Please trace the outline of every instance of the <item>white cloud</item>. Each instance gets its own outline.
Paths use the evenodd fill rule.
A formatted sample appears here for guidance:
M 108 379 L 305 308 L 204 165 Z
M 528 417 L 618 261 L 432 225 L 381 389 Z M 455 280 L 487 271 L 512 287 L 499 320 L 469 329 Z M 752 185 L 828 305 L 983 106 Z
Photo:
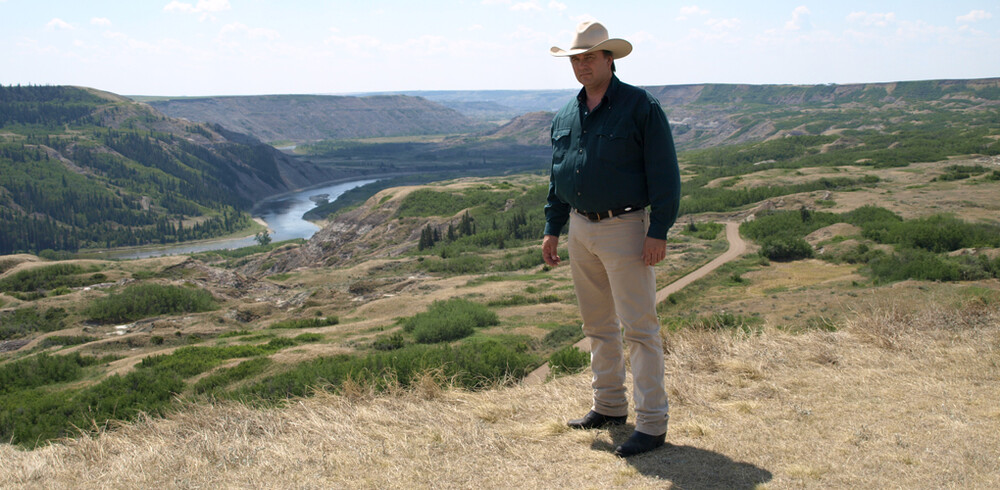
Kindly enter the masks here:
M 792 19 L 786 22 L 785 27 L 786 30 L 801 30 L 804 23 L 808 22 L 808 16 L 810 12 L 808 8 L 804 6 L 799 6 L 792 12 Z
M 363 58 L 370 55 L 373 50 L 377 50 L 385 44 L 378 38 L 368 35 L 358 35 L 349 37 L 333 36 L 328 38 L 324 41 L 326 45 L 331 45 L 337 49 L 355 57 Z
M 235 33 L 242 34 L 252 39 L 263 39 L 274 40 L 281 37 L 277 31 L 271 29 L 261 28 L 253 28 L 238 22 L 223 26 L 220 32 L 220 36 Z
M 528 0 L 530 1 L 516 3 L 510 7 L 511 10 L 516 11 L 543 11 L 542 7 L 538 4 L 536 0 Z
M 566 4 L 555 0 L 551 0 L 547 7 L 551 10 L 565 11 L 568 8 Z
M 211 17 L 210 13 L 215 13 L 232 9 L 229 0 L 200 0 L 195 4 L 187 3 L 173 0 L 165 6 L 162 10 L 169 12 L 175 11 L 185 13 L 190 13 L 201 14 L 200 20 L 204 20 Z
M 90 22 L 92 25 L 107 26 L 111 26 L 112 22 L 108 19 L 107 18 L 103 18 L 93 17 Z
M 956 17 L 956 22 L 963 23 L 970 23 L 982 20 L 986 20 L 992 18 L 992 14 L 984 10 L 972 10 L 967 14 L 960 16 Z
M 54 18 L 45 25 L 47 30 L 51 30 L 62 29 L 69 30 L 74 29 L 74 26 L 58 18 Z
M 887 13 L 870 13 L 862 11 L 860 12 L 853 12 L 848 15 L 847 19 L 849 22 L 862 24 L 863 26 L 886 27 L 895 22 L 896 22 L 895 13 L 891 12 Z
M 707 15 L 711 12 L 709 10 L 703 9 L 695 5 L 689 6 L 684 6 L 680 8 L 680 14 L 675 20 L 679 21 L 683 21 L 688 20 L 688 16 L 702 16 Z
M 737 18 L 721 19 L 716 19 L 712 18 L 705 22 L 705 25 L 710 27 L 716 30 L 729 30 L 737 28 L 742 24 L 741 20 Z

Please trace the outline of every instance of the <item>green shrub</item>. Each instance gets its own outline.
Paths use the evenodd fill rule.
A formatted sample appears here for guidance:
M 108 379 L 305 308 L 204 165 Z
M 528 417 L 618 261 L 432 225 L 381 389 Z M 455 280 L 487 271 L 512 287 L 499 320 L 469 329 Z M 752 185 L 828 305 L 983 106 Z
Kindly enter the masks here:
M 542 341 L 544 345 L 553 348 L 574 343 L 583 338 L 582 327 L 578 324 L 565 324 L 557 327 L 546 334 Z
M 552 374 L 573 373 L 581 371 L 589 365 L 590 361 L 590 356 L 587 352 L 583 352 L 575 346 L 570 345 L 563 348 L 553 353 L 550 357 L 548 362 Z
M 0 394 L 10 393 L 21 390 L 77 380 L 81 378 L 83 368 L 105 362 L 109 359 L 81 356 L 78 352 L 66 355 L 51 355 L 43 353 L 38 355 L 0 365 Z
M 55 346 L 70 346 L 83 344 L 98 340 L 98 337 L 84 336 L 50 336 L 43 339 L 39 344 L 40 347 L 45 348 Z
M 898 253 L 876 257 L 868 263 L 872 275 L 879 280 L 890 282 L 911 279 L 939 281 L 954 281 L 985 278 L 983 277 L 968 277 L 971 270 L 963 268 L 958 260 L 939 256 L 921 249 L 904 249 Z
M 93 271 L 74 264 L 55 264 L 47 266 L 37 267 L 20 271 L 10 276 L 0 279 L 0 291 L 29 293 L 39 291 L 45 291 L 63 287 L 69 288 L 86 286 L 101 282 L 107 279 L 103 274 L 94 274 L 88 278 L 81 275 Z
M 395 332 L 390 334 L 381 335 L 375 338 L 372 343 L 372 348 L 376 350 L 387 351 L 394 350 L 402 348 L 405 344 L 402 334 L 399 332 Z
M 963 248 L 982 247 L 1000 247 L 1000 226 L 982 223 L 967 223 L 951 215 L 936 215 L 899 222 L 891 222 L 877 228 L 870 226 L 864 230 L 866 236 L 884 243 L 898 244 L 908 248 L 918 248 L 933 252 L 949 252 Z
M 677 317 L 664 319 L 663 324 L 672 330 L 687 328 L 702 330 L 725 331 L 740 331 L 746 333 L 751 333 L 758 330 L 763 321 L 760 317 L 723 312 L 701 317 Z
M 266 327 L 270 329 L 292 329 L 315 328 L 336 325 L 339 323 L 339 318 L 332 315 L 331 317 L 317 318 L 295 319 L 277 322 Z
M 293 338 L 294 342 L 305 343 L 311 343 L 320 341 L 325 337 L 321 334 L 317 333 L 303 333 Z
M 265 346 L 267 349 L 275 351 L 279 350 L 283 348 L 292 346 L 297 345 L 296 341 L 292 339 L 283 337 L 279 337 L 270 340 Z
M 681 234 L 704 240 L 715 240 L 718 236 L 719 232 L 723 230 L 724 226 L 723 224 L 713 222 L 703 223 L 695 223 L 692 221 L 681 230 Z
M 128 287 L 121 291 L 96 300 L 83 311 L 90 321 L 102 323 L 127 322 L 153 316 L 210 311 L 217 308 L 215 301 L 211 294 L 206 290 L 155 284 L 142 284 Z
M 428 272 L 435 273 L 442 273 L 452 275 L 481 274 L 487 271 L 488 262 L 478 255 L 472 254 L 466 254 L 455 257 L 451 257 L 439 260 L 427 260 L 420 262 L 420 267 Z
M 417 314 L 403 322 L 404 331 L 412 333 L 416 341 L 420 343 L 433 343 L 454 340 L 473 334 L 474 329 L 499 324 L 499 320 L 496 314 L 484 306 L 461 298 L 456 298 L 451 300 L 441 301 L 435 301 L 429 308 L 427 312 Z
M 536 300 L 520 295 L 511 295 L 498 299 L 489 301 L 487 306 L 494 307 L 506 307 L 533 304 L 537 303 Z
M 302 363 L 289 370 L 232 393 L 232 397 L 244 399 L 249 397 L 271 402 L 277 402 L 293 396 L 306 396 L 318 387 L 329 385 L 336 388 L 347 379 L 369 384 L 380 390 L 395 382 L 405 387 L 427 372 L 434 370 L 463 387 L 473 389 L 489 388 L 497 383 L 522 378 L 538 361 L 537 357 L 527 352 L 523 345 L 495 339 L 486 339 L 457 345 L 413 345 L 387 352 L 373 352 L 363 357 L 344 355 L 320 358 Z
M 761 245 L 760 254 L 770 260 L 779 261 L 789 261 L 813 257 L 814 253 L 812 248 L 804 239 L 796 237 L 778 236 L 765 239 Z
M 200 394 L 208 392 L 214 392 L 220 388 L 241 380 L 260 374 L 272 363 L 271 359 L 265 357 L 261 357 L 241 362 L 236 367 L 221 369 L 198 381 L 194 386 L 194 392 Z
M 0 340 L 6 340 L 37 332 L 52 332 L 65 328 L 64 319 L 69 315 L 63 308 L 51 308 L 42 313 L 34 308 L 21 308 L 10 312 L 0 312 Z

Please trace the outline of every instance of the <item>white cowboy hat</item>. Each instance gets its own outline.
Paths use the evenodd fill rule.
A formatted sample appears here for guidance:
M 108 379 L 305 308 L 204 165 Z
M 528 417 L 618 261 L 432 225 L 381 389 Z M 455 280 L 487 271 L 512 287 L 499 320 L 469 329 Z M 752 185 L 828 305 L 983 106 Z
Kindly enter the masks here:
M 632 46 L 628 41 L 621 39 L 609 39 L 607 30 L 601 23 L 588 21 L 579 24 L 569 50 L 565 50 L 554 46 L 550 48 L 550 55 L 555 56 L 572 56 L 593 51 L 606 50 L 611 52 L 614 59 L 620 59 L 626 57 L 632 50 Z

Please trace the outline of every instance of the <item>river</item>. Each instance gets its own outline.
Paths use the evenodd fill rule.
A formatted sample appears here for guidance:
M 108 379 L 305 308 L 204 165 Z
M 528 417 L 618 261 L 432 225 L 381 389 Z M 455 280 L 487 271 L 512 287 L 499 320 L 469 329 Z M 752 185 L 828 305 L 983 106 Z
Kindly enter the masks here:
M 377 181 L 375 179 L 363 180 L 323 185 L 313 188 L 280 195 L 263 200 L 255 205 L 252 212 L 253 217 L 265 222 L 269 230 L 273 241 L 280 241 L 298 238 L 310 238 L 320 228 L 313 223 L 303 219 L 303 215 L 315 207 L 325 199 L 332 202 L 346 191 Z M 105 258 L 122 259 L 134 259 L 201 252 L 222 249 L 232 249 L 255 245 L 256 241 L 254 236 L 247 237 L 204 241 L 159 247 L 150 247 L 104 252 L 101 256 Z

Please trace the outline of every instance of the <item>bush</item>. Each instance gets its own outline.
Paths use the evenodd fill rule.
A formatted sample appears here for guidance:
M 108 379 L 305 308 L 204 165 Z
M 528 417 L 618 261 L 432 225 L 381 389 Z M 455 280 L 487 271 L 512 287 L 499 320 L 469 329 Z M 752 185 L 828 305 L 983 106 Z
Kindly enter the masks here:
M 583 338 L 582 327 L 578 324 L 565 324 L 557 327 L 546 334 L 542 341 L 544 345 L 553 348 L 573 343 Z
M 590 355 L 580 350 L 575 346 L 567 346 L 555 352 L 550 356 L 549 361 L 550 369 L 552 374 L 571 373 L 579 372 L 589 365 L 590 359 Z
M 23 336 L 35 332 L 52 332 L 65 328 L 64 320 L 68 315 L 64 309 L 60 308 L 47 309 L 44 314 L 33 308 L 21 308 L 8 313 L 0 313 L 0 341 Z
M 910 279 L 941 281 L 957 281 L 967 279 L 958 261 L 933 254 L 924 250 L 914 249 L 906 249 L 896 254 L 879 256 L 870 261 L 868 265 L 873 276 L 880 280 L 889 282 Z M 977 279 L 983 277 L 976 277 L 971 279 Z
M 231 368 L 221 369 L 214 373 L 198 381 L 194 387 L 194 391 L 199 394 L 215 391 L 234 382 L 254 376 L 263 372 L 266 368 L 272 364 L 271 358 L 261 357 L 241 362 L 236 366 Z
M 402 348 L 405 344 L 402 334 L 399 332 L 393 332 L 395 333 L 378 336 L 372 343 L 372 348 L 376 350 L 387 351 L 394 350 Z
M 297 336 L 292 339 L 296 342 L 303 343 L 309 343 L 322 341 L 321 340 L 325 337 L 321 334 L 315 333 L 305 333 Z
M 205 290 L 153 284 L 141 284 L 126 288 L 120 292 L 96 300 L 84 310 L 84 314 L 92 321 L 102 323 L 127 322 L 158 315 L 167 315 L 210 311 L 217 308 L 215 301 L 211 294 Z
M 713 222 L 703 223 L 697 224 L 692 221 L 681 230 L 682 235 L 690 236 L 704 240 L 715 240 L 724 227 L 722 224 Z
M 55 346 L 70 346 L 83 344 L 98 340 L 98 337 L 84 336 L 48 336 L 39 343 L 40 348 L 45 348 Z
M 779 261 L 789 261 L 813 257 L 814 253 L 813 249 L 804 239 L 796 237 L 779 236 L 771 238 L 765 239 L 761 245 L 760 254 L 770 260 Z
M 668 318 L 664 320 L 663 324 L 672 330 L 676 330 L 686 328 L 701 330 L 724 331 L 741 331 L 745 333 L 751 333 L 757 330 L 759 325 L 764 321 L 759 317 L 722 312 L 702 317 L 680 317 Z
M 109 359 L 81 356 L 78 352 L 66 355 L 49 355 L 44 353 L 38 355 L 15 361 L 0 366 L 0 395 L 26 389 L 40 387 L 51 384 L 78 380 L 81 376 L 83 368 L 105 362 Z
M 474 329 L 499 324 L 499 320 L 496 314 L 484 306 L 464 299 L 457 298 L 445 301 L 435 301 L 429 308 L 427 312 L 417 314 L 403 322 L 403 331 L 412 333 L 417 343 L 434 343 L 460 339 L 472 334 Z
M 331 385 L 336 388 L 347 379 L 371 385 L 377 389 L 383 389 L 395 383 L 406 387 L 427 371 L 437 370 L 444 377 L 468 389 L 487 388 L 499 382 L 522 378 L 539 359 L 526 351 L 526 347 L 519 343 L 489 339 L 455 346 L 445 345 L 413 345 L 388 352 L 373 352 L 363 357 L 354 357 L 347 355 L 319 358 L 298 365 L 286 372 L 271 377 L 229 395 L 235 398 L 243 399 L 250 397 L 269 402 L 277 402 L 292 396 L 307 396 L 318 386 Z
M 333 317 L 297 319 L 295 319 L 277 322 L 266 327 L 270 329 L 292 329 L 317 328 L 339 324 L 339 317 Z
M 82 267 L 74 264 L 57 264 L 48 266 L 38 267 L 20 271 L 10 276 L 0 279 L 0 291 L 29 293 L 39 291 L 50 290 L 62 287 L 72 288 L 86 286 L 104 281 L 107 277 L 102 274 L 95 274 L 89 277 L 84 277 L 80 275 L 89 272 Z

